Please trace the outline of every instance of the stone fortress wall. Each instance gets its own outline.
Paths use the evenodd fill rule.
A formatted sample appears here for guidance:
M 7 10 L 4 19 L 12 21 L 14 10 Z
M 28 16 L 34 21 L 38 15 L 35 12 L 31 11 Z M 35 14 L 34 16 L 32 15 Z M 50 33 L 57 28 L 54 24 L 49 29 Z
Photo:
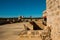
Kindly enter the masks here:
M 47 27 L 48 25 L 51 29 L 51 36 L 52 40 L 60 40 L 60 0 L 46 0 L 46 10 L 47 14 L 46 12 L 47 16 Z

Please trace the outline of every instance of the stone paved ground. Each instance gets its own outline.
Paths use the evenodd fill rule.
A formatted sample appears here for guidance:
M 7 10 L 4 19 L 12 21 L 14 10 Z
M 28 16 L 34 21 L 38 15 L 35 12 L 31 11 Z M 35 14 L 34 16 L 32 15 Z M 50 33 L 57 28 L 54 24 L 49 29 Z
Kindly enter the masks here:
M 29 24 L 26 22 L 22 23 L 16 23 L 3 25 L 0 25 L 0 40 L 39 40 L 42 39 L 37 37 L 30 39 L 32 38 L 28 39 L 30 38 L 20 38 L 20 35 L 19 35 L 22 30 L 24 30 L 24 25 L 22 24 Z M 31 25 L 30 24 L 30 26 L 31 26 Z
M 23 30 L 24 26 L 23 27 L 23 23 L 16 23 L 12 24 L 8 24 L 0 26 L 0 40 L 18 40 L 20 31 Z

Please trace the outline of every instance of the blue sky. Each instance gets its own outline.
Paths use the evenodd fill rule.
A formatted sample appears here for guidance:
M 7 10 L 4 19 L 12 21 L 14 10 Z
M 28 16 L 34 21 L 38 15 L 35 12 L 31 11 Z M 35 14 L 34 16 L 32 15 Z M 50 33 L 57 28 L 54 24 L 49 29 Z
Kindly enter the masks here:
M 38 17 L 42 16 L 42 12 L 46 9 L 46 2 L 45 1 L 47 0 L 0 0 L 0 17 L 14 17 L 23 16 L 30 17 L 28 16 Z

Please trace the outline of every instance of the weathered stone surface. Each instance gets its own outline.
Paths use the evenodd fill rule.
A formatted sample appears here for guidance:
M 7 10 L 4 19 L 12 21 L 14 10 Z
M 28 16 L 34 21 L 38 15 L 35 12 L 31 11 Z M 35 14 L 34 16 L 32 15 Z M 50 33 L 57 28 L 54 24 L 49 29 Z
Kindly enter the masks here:
M 46 4 L 47 8 L 46 6 L 47 10 L 46 8 L 47 12 L 47 26 L 50 26 L 51 28 L 51 34 L 52 40 L 60 40 L 60 10 L 58 6 L 60 6 L 59 3 L 60 5 L 60 0 L 47 0 L 49 1 L 46 0 L 47 6 Z M 53 8 L 53 12 L 52 10 Z

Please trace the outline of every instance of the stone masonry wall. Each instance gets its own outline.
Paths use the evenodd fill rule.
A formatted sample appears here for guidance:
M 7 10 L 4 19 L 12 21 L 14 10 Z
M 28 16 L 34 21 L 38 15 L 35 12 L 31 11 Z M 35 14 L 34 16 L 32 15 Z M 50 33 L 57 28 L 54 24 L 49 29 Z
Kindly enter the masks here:
M 54 6 L 52 6 L 53 10 L 52 12 L 52 9 L 47 9 L 47 26 L 50 26 L 51 28 L 51 34 L 52 40 L 60 40 L 60 8 L 59 10 L 60 4 L 59 2 L 60 0 L 56 0 L 51 2 L 54 3 Z M 50 3 L 50 5 L 51 5 L 51 4 Z

